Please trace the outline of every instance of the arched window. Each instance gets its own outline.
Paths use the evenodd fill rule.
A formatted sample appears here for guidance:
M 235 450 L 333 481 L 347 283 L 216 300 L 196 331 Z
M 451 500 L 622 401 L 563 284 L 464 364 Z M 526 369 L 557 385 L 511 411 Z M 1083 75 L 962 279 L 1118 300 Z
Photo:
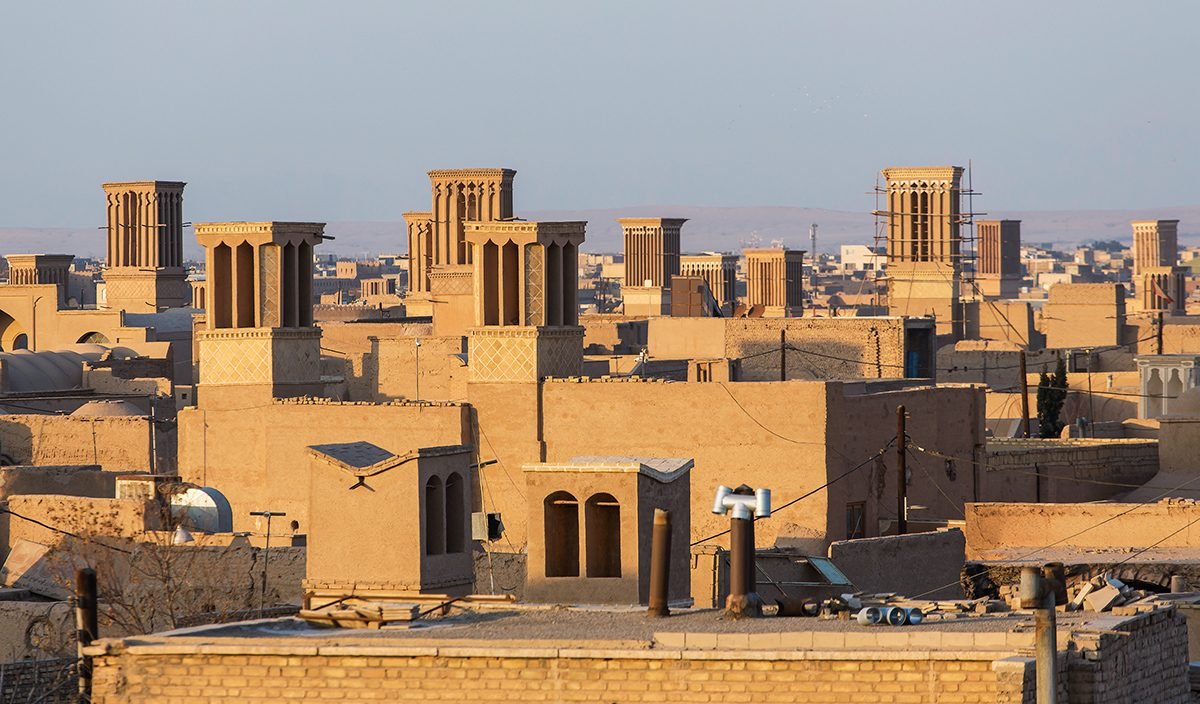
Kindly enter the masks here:
M 1174 403 L 1172 399 L 1178 398 L 1184 392 L 1182 379 L 1180 377 L 1180 370 L 1176 368 L 1171 370 L 1170 377 L 1165 390 L 1165 398 L 1163 404 L 1163 412 L 1169 414 Z
M 29 344 L 28 337 L 25 333 L 19 333 L 14 339 L 12 344 L 13 350 L 19 350 L 28 349 Z
M 1164 384 L 1158 368 L 1152 368 L 1150 374 L 1146 387 L 1146 417 L 1151 419 L 1158 418 L 1162 415 L 1163 405 L 1163 400 Z
M 465 549 L 466 494 L 463 477 L 459 473 L 455 472 L 450 474 L 446 481 L 445 487 L 446 553 L 462 553 Z
M 544 505 L 545 573 L 547 577 L 578 577 L 580 573 L 579 568 L 579 511 L 578 502 L 574 496 L 569 493 L 559 491 L 546 497 Z
M 80 337 L 77 343 L 84 344 L 108 344 L 110 341 L 105 335 L 99 332 L 90 332 Z
M 425 528 L 425 555 L 439 555 L 445 553 L 445 507 L 443 487 L 440 477 L 433 476 L 426 482 L 424 494 Z
M 611 494 L 599 493 L 592 496 L 587 500 L 585 508 L 586 536 L 587 577 L 592 578 L 621 577 L 620 514 L 620 504 Z

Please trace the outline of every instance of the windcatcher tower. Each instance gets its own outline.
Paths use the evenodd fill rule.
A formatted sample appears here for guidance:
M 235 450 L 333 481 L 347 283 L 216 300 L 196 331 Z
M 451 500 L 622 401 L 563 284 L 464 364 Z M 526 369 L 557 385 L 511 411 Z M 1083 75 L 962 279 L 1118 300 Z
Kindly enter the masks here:
M 466 222 L 465 233 L 472 250 L 476 326 L 469 330 L 469 362 L 472 382 L 534 382 L 548 376 L 561 377 L 580 375 L 582 366 L 583 330 L 578 324 L 578 250 L 584 239 L 586 222 L 492 222 Z
M 1020 255 L 1020 220 L 981 220 L 976 222 L 978 251 L 975 281 L 980 293 L 986 297 L 999 298 L 1015 298 L 1019 295 L 1022 278 Z
M 320 330 L 313 325 L 312 306 L 313 249 L 322 240 L 324 224 L 289 222 L 231 222 L 196 224 L 196 237 L 205 249 L 208 275 L 206 286 L 206 318 L 204 328 L 196 333 L 199 351 L 200 375 L 197 397 L 201 407 L 216 400 L 226 406 L 240 402 L 262 403 L 276 397 L 318 395 L 322 390 L 320 379 Z
M 671 306 L 670 289 L 672 277 L 680 274 L 681 258 L 681 228 L 687 220 L 680 218 L 620 218 L 619 222 L 623 232 L 625 257 L 625 275 L 622 287 L 625 315 L 668 315 Z
M 803 307 L 803 250 L 790 250 L 781 248 L 744 249 L 746 260 L 747 297 L 746 306 L 763 306 L 765 317 L 800 317 Z
M 407 314 L 412 315 L 432 315 L 438 284 L 455 288 L 458 279 L 470 279 L 473 254 L 465 235 L 465 223 L 469 221 L 482 222 L 504 221 L 513 219 L 513 181 L 517 171 L 503 168 L 435 170 L 428 172 L 431 186 L 432 202 L 430 212 L 413 212 L 404 214 L 409 234 L 409 292 Z
M 1167 313 L 1183 313 L 1185 308 L 1184 300 L 1186 295 L 1183 269 L 1177 266 L 1178 248 L 1178 220 L 1152 220 L 1148 221 L 1133 221 L 1134 277 L 1138 300 L 1143 311 Z
M 962 326 L 961 296 L 962 274 L 961 200 L 963 168 L 955 166 L 886 168 L 882 172 L 886 180 L 886 210 L 876 214 L 886 216 L 888 292 L 889 314 L 897 316 L 937 316 L 937 334 L 959 336 Z
M 187 306 L 191 302 L 183 266 L 183 239 L 182 194 L 186 183 L 165 181 L 106 183 L 102 185 L 106 195 L 107 211 L 107 269 L 104 274 L 108 307 L 133 312 L 157 312 L 166 308 Z

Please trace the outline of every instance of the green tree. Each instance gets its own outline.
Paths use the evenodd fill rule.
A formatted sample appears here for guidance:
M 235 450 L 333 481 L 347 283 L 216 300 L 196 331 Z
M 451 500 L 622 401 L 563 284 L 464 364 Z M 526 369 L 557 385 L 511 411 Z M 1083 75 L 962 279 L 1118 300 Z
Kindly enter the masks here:
M 1051 438 L 1058 437 L 1062 430 L 1063 426 L 1060 416 L 1067 395 L 1068 385 L 1066 367 L 1064 359 L 1060 357 L 1057 363 L 1053 377 L 1044 371 L 1040 374 L 1037 393 L 1037 415 L 1039 423 L 1039 436 L 1043 438 Z

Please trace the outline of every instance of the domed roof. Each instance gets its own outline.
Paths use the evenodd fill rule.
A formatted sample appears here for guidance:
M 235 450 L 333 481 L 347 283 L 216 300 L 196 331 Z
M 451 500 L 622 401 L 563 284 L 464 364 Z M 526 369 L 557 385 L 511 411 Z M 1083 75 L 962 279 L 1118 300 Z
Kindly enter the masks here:
M 146 416 L 146 413 L 130 402 L 122 399 L 104 399 L 91 401 L 81 406 L 69 415 L 73 417 L 112 417 L 127 416 L 131 417 Z

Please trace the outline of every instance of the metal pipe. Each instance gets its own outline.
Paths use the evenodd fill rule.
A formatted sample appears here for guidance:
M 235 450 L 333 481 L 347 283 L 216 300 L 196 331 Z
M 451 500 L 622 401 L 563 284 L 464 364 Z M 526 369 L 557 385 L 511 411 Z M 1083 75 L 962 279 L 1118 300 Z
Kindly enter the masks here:
M 670 511 L 655 508 L 652 533 L 649 605 L 648 614 L 657 617 L 665 617 L 669 615 L 668 600 L 669 596 L 670 548 L 672 529 Z
M 899 405 L 897 409 L 897 433 L 896 437 L 897 445 L 897 535 L 903 535 L 907 533 L 907 480 L 906 457 L 907 446 L 906 441 L 906 410 L 904 405 Z
M 98 612 L 96 571 L 90 567 L 76 570 L 76 620 L 77 654 L 79 659 L 78 674 L 78 690 L 81 701 L 87 702 L 91 701 L 92 685 L 92 659 L 84 655 L 82 650 L 98 637 Z
M 1020 586 L 1021 608 L 1032 608 L 1035 614 L 1036 694 L 1036 704 L 1055 704 L 1057 692 L 1056 596 L 1058 589 L 1037 567 L 1030 566 L 1022 568 Z M 1047 565 L 1044 572 L 1052 575 L 1057 573 L 1060 566 Z
M 787 381 L 787 357 L 786 353 L 787 349 L 786 344 L 786 328 L 781 328 L 780 333 L 780 381 Z
M 752 616 L 759 616 L 758 598 L 754 591 L 754 564 L 753 517 L 731 519 L 730 592 L 726 601 L 727 612 L 733 617 Z

